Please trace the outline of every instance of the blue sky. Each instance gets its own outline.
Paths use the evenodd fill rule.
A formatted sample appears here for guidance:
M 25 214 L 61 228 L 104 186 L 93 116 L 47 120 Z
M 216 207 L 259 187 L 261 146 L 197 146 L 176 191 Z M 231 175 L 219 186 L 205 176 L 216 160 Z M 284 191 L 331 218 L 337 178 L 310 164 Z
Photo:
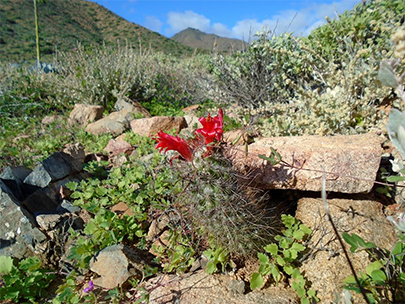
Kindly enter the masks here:
M 189 27 L 195 28 L 207 33 L 212 33 L 225 37 L 244 39 L 246 42 L 255 33 L 264 27 L 279 33 L 287 31 L 293 32 L 297 35 L 306 35 L 314 28 L 326 22 L 324 17 L 328 16 L 332 19 L 346 10 L 351 9 L 362 0 L 303 0 L 299 1 L 293 0 L 289 1 L 281 0 L 210 0 L 206 1 L 188 0 L 175 1 L 163 0 L 88 0 L 101 5 L 127 20 L 157 32 L 169 38 L 175 34 Z

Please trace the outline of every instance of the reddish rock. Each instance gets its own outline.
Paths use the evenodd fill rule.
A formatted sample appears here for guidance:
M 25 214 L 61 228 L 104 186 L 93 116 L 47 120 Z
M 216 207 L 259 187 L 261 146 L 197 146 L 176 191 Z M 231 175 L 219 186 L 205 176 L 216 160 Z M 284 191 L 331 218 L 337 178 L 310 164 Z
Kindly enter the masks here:
M 240 129 L 235 129 L 237 130 L 228 131 L 223 134 L 223 141 L 231 145 L 245 145 L 246 141 L 249 145 L 251 143 L 251 139 L 247 133 Z
M 120 244 L 107 247 L 100 251 L 96 257 L 90 261 L 90 269 L 99 275 L 99 277 L 93 280 L 95 285 L 108 289 L 111 289 L 120 286 L 126 282 L 128 278 L 133 277 L 141 278 L 142 276 L 144 262 L 138 254 L 141 251 L 135 251 L 132 249 L 121 244 Z
M 103 149 L 108 152 L 109 152 L 111 157 L 114 156 L 118 155 L 122 153 L 129 153 L 133 150 L 134 150 L 133 146 L 127 142 L 123 140 L 117 140 L 111 139 L 108 143 L 106 147 Z
M 341 135 L 325 137 L 319 136 L 283 137 L 263 138 L 248 146 L 248 153 L 247 157 L 244 145 L 232 148 L 228 152 L 234 165 L 239 171 L 252 176 L 252 182 L 259 187 L 270 189 L 290 189 L 310 191 L 321 191 L 323 171 L 326 177 L 326 191 L 346 193 L 357 193 L 368 192 L 372 189 L 380 163 L 382 151 L 380 137 L 374 134 L 345 136 Z M 258 156 L 261 155 L 269 157 L 271 153 L 271 148 L 279 153 L 283 162 L 274 165 Z
M 126 203 L 121 202 L 115 205 L 111 208 L 111 211 L 117 214 L 121 217 L 125 216 L 123 215 L 131 216 L 135 215 L 130 208 Z
M 146 118 L 136 119 L 131 122 L 131 127 L 133 132 L 139 135 L 144 136 L 149 136 L 156 135 L 160 131 L 169 131 L 174 129 L 176 133 L 180 132 L 182 129 L 187 127 L 187 123 L 184 117 L 155 116 L 151 118 Z
M 200 107 L 200 105 L 196 104 L 197 105 L 192 105 L 182 109 L 183 112 L 187 114 L 192 114 L 196 112 Z

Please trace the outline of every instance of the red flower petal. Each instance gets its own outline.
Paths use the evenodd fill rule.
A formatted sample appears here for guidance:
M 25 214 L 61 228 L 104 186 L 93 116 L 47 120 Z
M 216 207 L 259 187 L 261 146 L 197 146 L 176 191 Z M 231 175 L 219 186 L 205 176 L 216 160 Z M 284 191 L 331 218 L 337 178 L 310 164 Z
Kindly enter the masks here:
M 169 150 L 174 150 L 180 153 L 180 154 L 184 159 L 188 161 L 192 161 L 193 157 L 192 152 L 190 147 L 185 140 L 182 139 L 178 136 L 176 137 L 163 132 L 164 131 L 160 131 L 157 138 L 153 138 L 158 142 L 154 149 L 159 149 L 159 151 L 165 153 Z
M 214 141 L 215 139 L 219 141 L 221 140 L 223 132 L 223 112 L 221 108 L 218 111 L 218 115 L 213 118 L 208 114 L 207 118 L 203 117 L 202 116 L 199 120 L 203 127 L 196 130 L 197 135 L 198 133 L 202 134 L 205 138 L 205 143 L 208 144 Z

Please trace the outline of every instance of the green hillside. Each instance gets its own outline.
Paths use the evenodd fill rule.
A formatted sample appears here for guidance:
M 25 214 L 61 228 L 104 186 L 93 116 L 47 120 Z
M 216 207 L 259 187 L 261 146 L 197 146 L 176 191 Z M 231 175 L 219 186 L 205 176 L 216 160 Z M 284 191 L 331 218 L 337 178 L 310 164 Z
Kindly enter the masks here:
M 136 49 L 159 51 L 176 55 L 192 55 L 192 49 L 136 24 L 129 22 L 96 3 L 82 0 L 48 0 L 37 5 L 38 11 L 40 34 L 40 48 L 43 61 L 49 59 L 56 49 L 63 51 L 74 49 L 80 41 L 84 46 L 107 44 L 116 44 L 118 39 L 122 45 L 127 42 Z M 35 43 L 34 9 L 32 0 L 2 0 L 0 7 L 0 60 L 13 62 L 34 61 L 36 56 Z

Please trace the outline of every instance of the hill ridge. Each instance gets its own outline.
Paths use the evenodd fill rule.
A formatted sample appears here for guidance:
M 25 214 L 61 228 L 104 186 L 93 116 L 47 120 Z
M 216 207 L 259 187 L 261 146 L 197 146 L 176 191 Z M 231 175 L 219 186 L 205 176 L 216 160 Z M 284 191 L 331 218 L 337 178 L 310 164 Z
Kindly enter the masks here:
M 192 55 L 194 50 L 189 47 L 129 21 L 112 12 L 103 6 L 91 1 L 81 0 L 56 0 L 37 4 L 38 12 L 38 19 L 40 30 L 40 49 L 42 58 L 50 58 L 56 48 L 62 51 L 70 50 L 76 47 L 79 40 L 83 45 L 99 46 L 103 43 L 110 44 L 115 44 L 119 41 L 127 41 L 133 48 L 156 51 L 182 56 Z M 35 61 L 35 30 L 33 4 L 33 0 L 3 0 L 0 9 L 0 60 L 12 62 Z
M 246 49 L 249 44 L 239 39 L 222 37 L 216 34 L 208 34 L 197 29 L 190 27 L 174 35 L 171 39 L 188 46 L 192 48 L 197 48 L 207 50 L 212 50 L 214 49 L 219 52 L 231 52 L 240 51 Z

